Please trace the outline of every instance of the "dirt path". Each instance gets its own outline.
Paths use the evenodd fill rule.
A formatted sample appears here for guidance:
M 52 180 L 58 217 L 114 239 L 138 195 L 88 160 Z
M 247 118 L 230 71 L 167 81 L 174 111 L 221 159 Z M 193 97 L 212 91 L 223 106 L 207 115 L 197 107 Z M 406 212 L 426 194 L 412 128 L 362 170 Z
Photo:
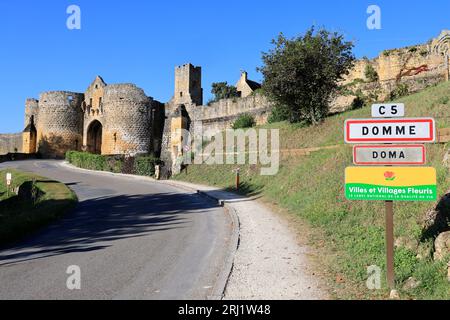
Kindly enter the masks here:
M 165 182 L 189 188 L 196 189 L 207 195 L 225 203 L 225 207 L 235 212 L 239 221 L 239 243 L 233 264 L 233 268 L 227 284 L 224 299 L 327 299 L 328 295 L 321 285 L 321 281 L 312 268 L 312 264 L 309 260 L 310 250 L 307 246 L 299 243 L 298 238 L 288 225 L 286 219 L 274 213 L 257 201 L 214 188 L 176 181 Z

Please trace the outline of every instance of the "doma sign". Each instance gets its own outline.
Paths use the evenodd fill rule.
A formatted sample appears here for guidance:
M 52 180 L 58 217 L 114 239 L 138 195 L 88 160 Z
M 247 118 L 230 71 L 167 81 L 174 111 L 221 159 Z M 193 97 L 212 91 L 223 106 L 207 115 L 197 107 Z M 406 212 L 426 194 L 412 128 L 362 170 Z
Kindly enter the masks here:
M 424 165 L 426 162 L 426 154 L 424 145 L 368 145 L 364 146 L 353 146 L 353 157 L 355 165 Z

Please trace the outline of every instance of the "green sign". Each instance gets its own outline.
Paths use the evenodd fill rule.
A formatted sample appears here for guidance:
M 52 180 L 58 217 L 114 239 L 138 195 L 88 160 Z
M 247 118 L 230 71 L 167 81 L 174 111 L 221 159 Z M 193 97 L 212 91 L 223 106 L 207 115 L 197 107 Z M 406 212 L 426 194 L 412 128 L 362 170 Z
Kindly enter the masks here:
M 394 201 L 437 201 L 436 174 L 436 169 L 429 167 L 350 167 L 346 169 L 345 188 L 346 198 L 350 200 L 371 200 Z

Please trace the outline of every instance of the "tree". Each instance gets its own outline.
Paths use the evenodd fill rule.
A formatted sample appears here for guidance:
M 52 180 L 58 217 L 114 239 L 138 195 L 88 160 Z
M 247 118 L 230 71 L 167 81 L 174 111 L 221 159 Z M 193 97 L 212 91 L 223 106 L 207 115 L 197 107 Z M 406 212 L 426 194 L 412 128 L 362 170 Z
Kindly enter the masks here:
M 379 80 L 379 78 L 378 74 L 375 69 L 371 64 L 367 64 L 365 68 L 365 77 L 371 82 L 375 82 Z
M 226 99 L 239 96 L 239 94 L 236 87 L 234 86 L 228 85 L 227 82 L 218 82 L 216 83 L 212 83 L 212 88 L 211 92 L 214 96 L 213 102 L 218 101 L 222 99 Z
M 310 124 L 316 124 L 327 116 L 332 95 L 338 90 L 338 84 L 349 71 L 353 64 L 355 58 L 352 52 L 353 44 L 345 41 L 343 36 L 337 33 L 331 33 L 323 29 L 316 32 L 312 26 L 304 36 L 288 39 L 281 34 L 271 42 L 276 47 L 262 54 L 263 66 L 257 69 L 264 75 L 263 89 L 266 93 L 276 104 L 286 106 L 290 122 L 299 122 L 303 121 Z

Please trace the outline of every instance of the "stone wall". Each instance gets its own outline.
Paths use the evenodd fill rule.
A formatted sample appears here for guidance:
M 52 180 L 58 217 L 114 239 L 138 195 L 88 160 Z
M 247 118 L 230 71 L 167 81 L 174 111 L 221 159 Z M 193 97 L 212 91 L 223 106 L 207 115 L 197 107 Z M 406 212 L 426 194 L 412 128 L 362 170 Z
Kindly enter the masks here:
M 26 128 L 30 123 L 32 118 L 33 120 L 35 125 L 36 125 L 38 118 L 38 113 L 39 109 L 38 108 L 39 103 L 38 99 L 28 98 L 25 103 L 25 113 L 24 128 Z
M 425 44 L 390 50 L 385 50 L 376 58 L 371 60 L 367 59 L 358 60 L 349 74 L 342 83 L 344 87 L 342 95 L 334 100 L 332 108 L 332 112 L 341 112 L 348 108 L 357 95 L 362 95 L 367 97 L 372 101 L 386 101 L 391 98 L 391 94 L 395 89 L 401 85 L 406 86 L 409 93 L 417 92 L 437 83 L 444 81 L 448 81 L 450 71 L 449 66 L 450 62 L 449 58 L 450 50 L 450 31 L 444 30 L 437 38 Z M 377 82 L 371 82 L 365 75 L 367 66 L 371 66 L 377 72 L 378 78 Z
M 22 133 L 17 133 L 13 134 L 0 134 L 0 155 L 4 155 L 9 153 L 13 153 L 22 152 Z
M 209 136 L 217 132 L 230 128 L 235 120 L 241 115 L 246 113 L 253 115 L 257 124 L 262 124 L 266 123 L 272 107 L 272 105 L 265 96 L 259 94 L 255 94 L 244 98 L 239 98 L 225 99 L 215 102 L 208 106 L 198 106 L 194 108 L 194 121 L 202 123 L 203 131 L 208 131 Z
M 66 152 L 70 150 L 81 150 L 83 127 L 83 114 L 81 106 L 84 99 L 84 95 L 80 93 L 61 91 L 44 92 L 40 95 L 39 104 L 39 112 L 37 124 L 37 141 L 38 151 L 43 157 L 56 158 L 60 158 L 64 157 Z
M 154 100 L 146 96 L 143 90 L 132 84 L 114 84 L 104 87 L 103 107 L 105 115 L 105 120 L 103 124 L 102 154 L 128 154 L 132 155 L 149 153 L 151 148 L 151 111 Z

